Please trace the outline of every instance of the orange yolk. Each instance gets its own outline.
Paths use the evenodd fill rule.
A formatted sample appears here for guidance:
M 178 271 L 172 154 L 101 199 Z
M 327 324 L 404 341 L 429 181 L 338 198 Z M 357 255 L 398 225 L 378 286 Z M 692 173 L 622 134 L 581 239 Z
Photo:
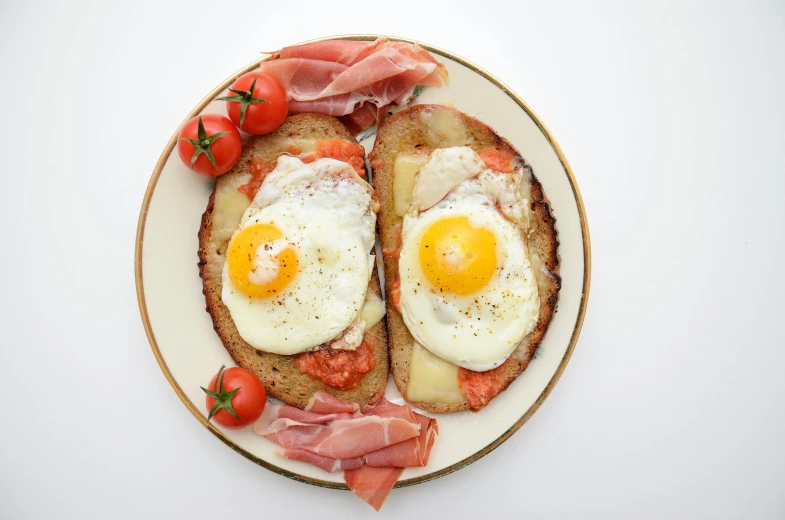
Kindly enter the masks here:
M 251 298 L 263 298 L 273 296 L 281 292 L 292 280 L 297 272 L 298 263 L 295 251 L 287 245 L 278 251 L 276 245 L 284 237 L 278 228 L 270 224 L 256 224 L 243 229 L 234 237 L 229 246 L 227 258 L 230 279 L 238 290 Z
M 443 219 L 431 225 L 424 234 L 419 247 L 419 256 L 422 269 L 427 279 L 440 291 L 460 295 L 467 295 L 475 292 L 487 284 L 493 276 L 497 264 L 495 235 L 487 229 L 474 226 L 465 215 Z

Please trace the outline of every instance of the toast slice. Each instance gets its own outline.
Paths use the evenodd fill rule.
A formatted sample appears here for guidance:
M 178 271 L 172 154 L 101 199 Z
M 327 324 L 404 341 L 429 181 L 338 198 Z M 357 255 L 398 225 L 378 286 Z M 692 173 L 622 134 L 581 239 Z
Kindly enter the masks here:
M 495 370 L 500 382 L 499 392 L 505 390 L 527 367 L 544 336 L 555 311 L 561 282 L 559 276 L 558 237 L 549 203 L 531 168 L 509 142 L 497 134 L 487 125 L 452 108 L 440 105 L 417 105 L 392 116 L 379 128 L 373 150 L 369 155 L 373 171 L 373 183 L 381 208 L 377 221 L 377 227 L 383 250 L 397 250 L 403 218 L 394 211 L 393 186 L 395 157 L 402 153 L 430 153 L 433 149 L 454 146 L 469 146 L 477 152 L 494 148 L 515 156 L 523 166 L 525 176 L 529 177 L 530 204 L 529 227 L 522 235 L 528 238 L 528 247 L 539 290 L 540 302 L 539 319 L 533 331 L 523 339 L 511 356 L 510 361 Z M 388 339 L 392 372 L 396 384 L 403 397 L 408 400 L 407 393 L 414 341 L 392 299 L 387 298 Z M 416 406 L 431 412 L 448 412 L 481 408 L 489 399 L 483 402 L 471 401 L 464 396 L 463 402 L 413 402 Z M 393 255 L 384 257 L 386 289 L 389 295 L 393 284 L 399 279 L 397 258 Z
M 199 234 L 198 265 L 208 312 L 212 319 L 215 331 L 236 364 L 256 373 L 264 384 L 268 394 L 297 407 L 304 408 L 313 394 L 322 389 L 345 401 L 356 402 L 363 406 L 380 398 L 387 383 L 389 366 L 386 337 L 386 325 L 383 319 L 364 334 L 364 340 L 373 347 L 375 367 L 364 376 L 358 389 L 346 391 L 337 390 L 299 371 L 294 364 L 295 356 L 285 356 L 259 351 L 244 341 L 238 332 L 229 311 L 222 301 L 222 274 L 228 243 L 244 211 L 250 204 L 248 198 L 236 189 L 250 180 L 249 163 L 256 156 L 271 164 L 293 144 L 326 139 L 342 139 L 356 143 L 353 135 L 334 117 L 316 114 L 301 114 L 288 117 L 278 129 L 269 134 L 251 137 L 243 146 L 241 157 L 233 169 L 218 178 L 202 218 Z M 378 272 L 374 270 L 368 289 L 381 299 L 381 293 Z

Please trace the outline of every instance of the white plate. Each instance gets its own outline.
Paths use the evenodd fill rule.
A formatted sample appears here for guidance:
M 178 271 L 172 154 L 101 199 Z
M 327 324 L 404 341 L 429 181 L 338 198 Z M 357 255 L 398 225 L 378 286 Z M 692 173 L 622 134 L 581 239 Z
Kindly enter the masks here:
M 590 274 L 590 249 L 587 223 L 577 184 L 561 149 L 541 121 L 525 103 L 505 85 L 475 65 L 448 52 L 421 44 L 447 66 L 451 80 L 447 87 L 425 89 L 420 103 L 452 103 L 456 108 L 483 121 L 507 138 L 532 166 L 551 203 L 559 233 L 562 283 L 557 311 L 539 351 L 527 370 L 504 392 L 478 413 L 462 412 L 438 416 L 440 432 L 427 467 L 406 469 L 397 487 L 419 483 L 452 472 L 484 456 L 515 432 L 541 405 L 561 375 L 577 342 L 587 303 Z M 290 478 L 322 486 L 345 488 L 341 473 L 329 474 L 306 464 L 277 457 L 274 444 L 252 432 L 250 428 L 238 431 L 221 430 L 206 420 L 203 386 L 221 364 L 234 364 L 213 329 L 211 319 L 207 313 L 197 266 L 197 231 L 210 194 L 208 180 L 186 169 L 175 150 L 177 131 L 163 152 L 153 173 L 141 209 L 136 242 L 136 284 L 141 315 L 152 349 L 165 375 L 182 401 L 202 424 L 233 449 L 258 464 Z M 238 76 L 258 66 L 258 60 L 231 77 L 207 96 L 185 119 L 201 113 L 225 113 L 225 102 L 214 102 Z M 388 399 L 400 397 L 391 381 L 387 393 Z M 375 35 L 339 37 L 372 40 Z

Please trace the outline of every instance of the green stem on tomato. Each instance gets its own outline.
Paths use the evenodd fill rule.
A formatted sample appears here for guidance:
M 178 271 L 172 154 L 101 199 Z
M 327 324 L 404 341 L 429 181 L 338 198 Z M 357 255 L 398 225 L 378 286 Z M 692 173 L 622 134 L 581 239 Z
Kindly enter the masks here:
M 196 148 L 191 159 L 191 166 L 193 166 L 200 155 L 205 154 L 217 171 L 218 167 L 210 147 L 217 139 L 230 132 L 220 132 L 208 137 L 205 130 L 201 116 L 199 117 L 198 126 L 197 139 L 182 138 L 182 140 L 188 141 L 190 143 Z
M 236 418 L 236 419 L 241 420 L 233 408 L 231 402 L 232 398 L 238 393 L 241 387 L 236 388 L 230 392 L 226 392 L 224 384 L 224 373 L 225 365 L 222 365 L 216 378 L 216 382 L 212 390 L 208 390 L 203 387 L 199 387 L 209 396 L 216 400 L 207 416 L 209 421 L 219 410 L 223 409 Z
M 241 103 L 240 128 L 242 128 L 248 106 L 253 103 L 267 103 L 270 101 L 260 98 L 253 97 L 253 92 L 257 81 L 255 77 L 248 91 L 244 91 L 231 89 L 228 90 L 236 95 L 218 98 L 218 100 L 237 102 Z

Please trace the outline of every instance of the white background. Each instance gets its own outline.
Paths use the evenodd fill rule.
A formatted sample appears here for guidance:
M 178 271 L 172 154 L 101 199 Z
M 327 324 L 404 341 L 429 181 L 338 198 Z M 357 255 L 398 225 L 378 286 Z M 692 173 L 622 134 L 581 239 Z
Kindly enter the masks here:
M 785 4 L 781 2 L 586 2 L 453 2 L 254 2 L 38 3 L 0 0 L 0 97 L 1 231 L 0 362 L 3 392 L 0 420 L 0 518 L 186 518 L 373 517 L 373 510 L 349 493 L 311 487 L 273 474 L 235 454 L 196 422 L 169 387 L 147 344 L 137 307 L 132 266 L 137 217 L 146 185 L 159 154 L 183 118 L 214 86 L 265 51 L 311 38 L 344 33 L 382 33 L 414 38 L 449 50 L 486 68 L 517 91 L 547 123 L 566 153 L 582 190 L 591 229 L 593 263 L 591 298 L 581 338 L 563 378 L 537 414 L 505 444 L 475 464 L 437 481 L 394 491 L 378 518 L 784 518 L 785 510 L 785 159 Z

